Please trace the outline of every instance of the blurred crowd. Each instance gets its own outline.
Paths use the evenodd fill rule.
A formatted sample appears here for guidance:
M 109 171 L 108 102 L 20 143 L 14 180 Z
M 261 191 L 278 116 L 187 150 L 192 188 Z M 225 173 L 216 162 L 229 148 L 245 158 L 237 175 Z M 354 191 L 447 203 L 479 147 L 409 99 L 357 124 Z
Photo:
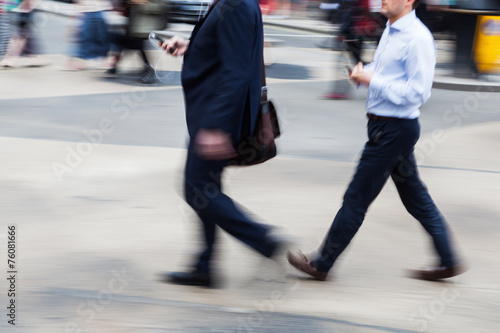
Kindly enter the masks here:
M 437 38 L 451 40 L 454 45 L 454 59 L 451 69 L 456 77 L 476 78 L 481 74 L 500 72 L 498 61 L 500 54 L 497 31 L 484 32 L 485 21 L 496 27 L 495 22 L 499 22 L 500 6 L 500 0 L 482 0 L 478 1 L 462 0 L 424 0 L 416 10 L 417 16 Z M 381 0 L 345 0 L 341 1 L 332 1 L 336 6 L 331 6 L 326 19 L 340 27 L 332 43 L 323 43 L 323 47 L 341 50 L 347 49 L 355 63 L 362 61 L 362 52 L 364 42 L 368 41 L 377 43 L 385 26 L 386 22 L 381 14 L 380 16 Z
M 79 25 L 74 28 L 68 28 L 73 47 L 69 52 L 70 58 L 62 67 L 68 70 L 78 70 L 85 69 L 89 61 L 98 60 L 109 74 L 117 74 L 124 49 L 137 51 L 143 62 L 143 75 L 140 79 L 142 83 L 154 83 L 156 79 L 154 72 L 144 48 L 144 43 L 151 31 L 166 29 L 168 15 L 165 0 L 79 0 L 74 2 L 79 8 Z M 377 43 L 386 24 L 386 20 L 380 13 L 383 0 L 258 0 L 263 15 L 300 18 L 311 17 L 331 22 L 336 28 L 334 36 L 321 46 L 337 50 L 347 50 L 354 63 L 363 62 L 363 46 L 366 42 Z M 447 38 L 455 39 L 457 71 L 465 71 L 467 75 L 475 71 L 475 65 L 470 55 L 476 31 L 476 15 L 462 14 L 450 10 L 466 3 L 479 8 L 487 2 L 489 6 L 500 5 L 498 0 L 481 1 L 433 0 L 424 0 L 417 10 L 417 15 L 433 33 L 448 32 Z M 13 67 L 19 58 L 34 58 L 41 52 L 34 13 L 39 0 L 0 0 L 0 66 L 5 68 Z M 119 14 L 124 20 L 122 24 L 109 24 L 106 13 L 110 11 Z
M 166 3 L 162 0 L 80 0 L 74 3 L 78 6 L 78 15 L 79 23 L 74 29 L 68 26 L 68 34 L 73 46 L 69 53 L 69 58 L 62 68 L 68 70 L 80 70 L 85 69 L 89 60 L 101 61 L 103 68 L 107 68 L 107 73 L 116 74 L 123 50 L 134 50 L 138 51 L 144 64 L 143 76 L 140 81 L 147 84 L 156 82 L 154 71 L 144 50 L 146 41 L 151 31 L 165 29 L 167 24 L 166 13 Z M 34 57 L 41 53 L 35 16 L 37 0 L 1 0 L 0 13 L 0 66 L 4 68 L 14 67 L 18 59 L 26 57 Z M 121 15 L 125 19 L 119 24 L 108 25 L 105 15 L 109 10 Z
M 40 47 L 35 34 L 34 23 L 34 8 L 36 8 L 36 0 L 24 0 L 20 2 L 16 0 L 1 0 L 3 1 L 0 7 L 0 54 L 4 55 L 0 64 L 3 68 L 12 66 L 12 59 L 20 56 L 33 57 L 40 53 Z

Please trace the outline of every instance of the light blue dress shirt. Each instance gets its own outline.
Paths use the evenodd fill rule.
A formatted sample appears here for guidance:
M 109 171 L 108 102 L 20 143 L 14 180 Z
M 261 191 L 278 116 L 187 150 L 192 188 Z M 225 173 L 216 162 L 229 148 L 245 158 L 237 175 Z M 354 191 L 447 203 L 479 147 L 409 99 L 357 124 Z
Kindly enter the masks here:
M 381 116 L 414 119 L 420 115 L 420 107 L 430 98 L 436 62 L 436 49 L 433 37 L 429 30 L 416 16 L 414 10 L 392 24 L 388 22 L 374 56 L 374 61 L 365 67 L 364 71 L 372 71 L 374 74 L 369 86 L 368 96 L 366 108 L 369 113 Z

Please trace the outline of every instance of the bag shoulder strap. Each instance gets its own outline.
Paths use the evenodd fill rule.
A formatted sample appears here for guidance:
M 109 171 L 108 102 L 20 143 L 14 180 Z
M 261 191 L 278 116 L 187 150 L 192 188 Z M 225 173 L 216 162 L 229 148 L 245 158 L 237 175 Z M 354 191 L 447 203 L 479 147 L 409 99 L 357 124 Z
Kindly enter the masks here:
M 261 104 L 264 104 L 268 102 L 267 90 L 266 77 L 265 69 L 264 54 L 264 46 L 263 44 L 262 51 L 261 71 Z

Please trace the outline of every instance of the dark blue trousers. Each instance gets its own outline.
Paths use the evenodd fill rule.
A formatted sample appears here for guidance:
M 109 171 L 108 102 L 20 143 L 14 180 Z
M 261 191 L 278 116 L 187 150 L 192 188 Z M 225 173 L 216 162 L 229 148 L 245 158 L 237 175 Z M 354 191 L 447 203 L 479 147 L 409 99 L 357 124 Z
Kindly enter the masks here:
M 354 176 L 344 196 L 342 206 L 335 218 L 320 250 L 320 257 L 314 261 L 316 267 L 319 271 L 328 272 L 337 258 L 347 246 L 360 227 L 370 204 L 376 199 L 390 175 L 396 185 L 399 195 L 405 207 L 410 214 L 419 221 L 432 238 L 436 251 L 440 258 L 442 266 L 449 267 L 456 265 L 454 254 L 451 247 L 449 234 L 446 223 L 430 196 L 426 187 L 422 182 L 418 173 L 414 152 L 414 147 L 420 135 L 420 127 L 418 119 L 389 119 L 391 120 L 368 121 L 368 141 L 365 145 L 362 156 Z
M 108 33 L 108 28 L 103 16 L 103 12 L 86 12 L 83 21 L 79 35 L 79 44 L 77 49 L 76 56 L 83 59 L 92 59 L 106 56 L 110 48 L 110 39 Z
M 210 260 L 213 254 L 216 237 L 216 225 L 222 229 L 268 258 L 273 254 L 277 244 L 268 235 L 271 227 L 253 221 L 237 207 L 231 199 L 222 192 L 221 180 L 222 172 L 228 161 L 213 161 L 201 159 L 193 150 L 193 145 L 189 144 L 188 153 L 185 171 L 185 181 L 184 186 L 186 202 L 194 209 L 202 222 L 205 242 L 205 248 L 201 253 L 195 269 L 201 272 L 210 272 Z

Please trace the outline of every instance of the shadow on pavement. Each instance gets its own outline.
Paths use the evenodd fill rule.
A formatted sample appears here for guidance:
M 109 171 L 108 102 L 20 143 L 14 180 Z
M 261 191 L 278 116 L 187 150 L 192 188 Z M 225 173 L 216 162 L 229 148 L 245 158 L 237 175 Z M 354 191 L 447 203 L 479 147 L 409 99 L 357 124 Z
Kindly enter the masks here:
M 283 79 L 310 79 L 311 77 L 310 73 L 307 67 L 303 66 L 288 64 L 275 63 L 266 67 L 266 76 L 270 78 Z

